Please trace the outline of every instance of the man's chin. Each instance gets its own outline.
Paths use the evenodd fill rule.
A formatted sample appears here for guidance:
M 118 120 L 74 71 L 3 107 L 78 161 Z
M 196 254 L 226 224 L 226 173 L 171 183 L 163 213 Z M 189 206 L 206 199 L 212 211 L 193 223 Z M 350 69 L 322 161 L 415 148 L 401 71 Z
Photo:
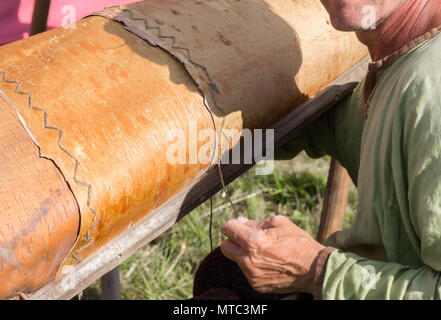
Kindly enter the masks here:
M 360 25 L 347 21 L 337 20 L 331 19 L 331 23 L 333 27 L 337 30 L 345 32 L 356 32 L 363 31 L 366 29 L 363 29 Z

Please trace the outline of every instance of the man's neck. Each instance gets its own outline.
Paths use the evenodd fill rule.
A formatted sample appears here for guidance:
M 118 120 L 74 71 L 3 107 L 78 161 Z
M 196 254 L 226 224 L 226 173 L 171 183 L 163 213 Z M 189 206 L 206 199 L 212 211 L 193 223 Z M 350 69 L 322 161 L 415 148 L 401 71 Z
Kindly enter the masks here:
M 381 22 L 375 29 L 357 32 L 358 39 L 368 47 L 372 60 L 377 61 L 389 55 L 402 47 L 412 40 L 424 34 L 433 28 L 441 25 L 441 1 L 437 0 L 410 0 Z

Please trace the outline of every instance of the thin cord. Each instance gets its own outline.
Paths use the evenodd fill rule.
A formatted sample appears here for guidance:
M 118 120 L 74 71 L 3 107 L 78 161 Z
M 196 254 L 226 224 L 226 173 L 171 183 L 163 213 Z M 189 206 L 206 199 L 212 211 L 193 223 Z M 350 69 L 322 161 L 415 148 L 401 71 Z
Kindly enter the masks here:
M 237 219 L 239 216 L 234 204 L 229 195 L 227 187 L 224 181 L 223 175 L 221 167 L 221 158 L 218 159 L 218 164 L 219 174 L 223 189 L 223 191 L 233 211 L 234 217 Z
M 210 220 L 209 231 L 210 243 L 210 247 L 211 253 L 213 250 L 213 239 L 212 235 L 213 217 L 213 201 L 211 196 L 210 198 Z

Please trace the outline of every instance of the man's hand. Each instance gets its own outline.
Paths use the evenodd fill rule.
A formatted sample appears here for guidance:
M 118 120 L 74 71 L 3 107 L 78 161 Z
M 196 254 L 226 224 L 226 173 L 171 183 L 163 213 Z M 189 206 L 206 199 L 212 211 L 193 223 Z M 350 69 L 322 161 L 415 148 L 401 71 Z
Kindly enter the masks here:
M 229 238 L 221 244 L 222 253 L 228 258 L 236 262 L 239 266 L 251 285 L 256 291 L 264 293 L 283 293 L 302 292 L 313 293 L 313 284 L 315 276 L 313 265 L 320 251 L 325 248 L 313 239 L 309 234 L 298 227 L 288 219 L 282 216 L 278 216 L 262 221 L 252 221 L 242 217 L 228 221 L 222 228 L 222 232 Z

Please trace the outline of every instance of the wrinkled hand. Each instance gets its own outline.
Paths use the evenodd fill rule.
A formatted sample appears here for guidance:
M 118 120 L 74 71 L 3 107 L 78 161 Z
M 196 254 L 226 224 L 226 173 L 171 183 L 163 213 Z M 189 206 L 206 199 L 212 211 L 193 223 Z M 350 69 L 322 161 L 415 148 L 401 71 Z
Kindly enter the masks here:
M 229 238 L 221 244 L 221 251 L 228 258 L 237 263 L 253 288 L 257 291 L 263 293 L 283 293 L 302 292 L 313 293 L 313 283 L 315 275 L 313 264 L 320 251 L 326 248 L 314 240 L 309 234 L 298 227 L 285 217 L 277 216 L 263 221 L 252 221 L 242 217 L 228 221 L 223 227 L 222 232 Z

